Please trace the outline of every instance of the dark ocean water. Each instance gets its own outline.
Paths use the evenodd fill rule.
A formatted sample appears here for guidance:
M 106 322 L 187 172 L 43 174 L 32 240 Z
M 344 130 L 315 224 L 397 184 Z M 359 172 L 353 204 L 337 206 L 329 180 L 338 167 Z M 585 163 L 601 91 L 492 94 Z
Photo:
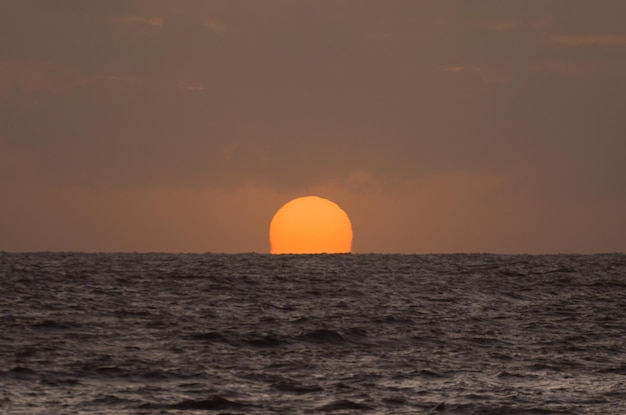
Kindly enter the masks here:
M 418 414 L 626 414 L 626 255 L 564 256 L 434 255 L 312 255 L 308 256 L 129 254 L 0 254 L 0 414 L 300 414 L 319 413 Z

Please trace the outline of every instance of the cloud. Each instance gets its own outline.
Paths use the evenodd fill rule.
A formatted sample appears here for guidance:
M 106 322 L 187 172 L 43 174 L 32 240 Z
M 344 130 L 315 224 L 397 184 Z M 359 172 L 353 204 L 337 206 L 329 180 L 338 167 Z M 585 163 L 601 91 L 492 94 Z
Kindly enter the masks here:
M 552 41 L 557 44 L 569 46 L 599 46 L 604 47 L 611 46 L 626 47 L 626 35 L 608 34 L 587 34 L 583 35 L 558 35 L 552 36 Z
M 450 194 L 462 191 L 463 183 L 479 192 L 483 178 L 516 185 L 529 200 L 529 209 L 539 213 L 544 203 L 554 209 L 589 198 L 610 208 L 623 202 L 626 179 L 622 96 L 626 96 L 623 3 L 619 0 L 597 3 L 576 0 L 549 3 L 485 1 L 479 4 L 458 0 L 432 2 L 363 0 L 335 2 L 272 0 L 262 2 L 218 1 L 65 1 L 55 3 L 28 1 L 0 4 L 0 143 L 22 175 L 18 180 L 36 188 L 116 189 L 119 193 L 135 190 L 210 188 L 217 199 L 236 189 L 263 188 L 274 197 L 303 193 L 320 186 L 336 186 L 339 196 L 384 198 L 409 183 L 439 183 Z M 498 216 L 499 205 L 473 203 Z M 15 179 L 3 168 L 5 187 Z M 408 196 L 401 200 L 414 207 L 416 202 Z M 596 207 L 576 211 L 600 212 Z
M 488 22 L 487 27 L 492 30 L 497 31 L 509 31 L 518 28 L 520 24 L 518 21 L 512 20 L 496 20 Z
M 533 65 L 531 69 L 541 72 L 550 72 L 576 79 L 580 79 L 591 76 L 594 77 L 605 77 L 609 75 L 616 75 L 626 73 L 626 65 L 610 65 L 603 63 L 592 63 L 588 62 L 584 63 L 567 63 L 556 61 L 548 61 L 546 62 L 538 63 Z
M 164 24 L 162 17 L 156 16 L 142 17 L 144 16 L 123 16 L 119 17 L 112 18 L 114 22 L 122 24 L 135 24 L 146 25 L 158 28 L 162 28 Z
M 267 183 L 280 188 L 297 187 L 334 178 L 345 179 L 362 170 L 381 180 L 392 182 L 454 170 L 490 173 L 514 166 L 524 169 L 526 159 L 560 166 L 567 162 L 566 153 L 584 151 L 577 156 L 613 159 L 618 154 L 620 121 L 605 108 L 618 105 L 616 92 L 626 88 L 617 74 L 605 80 L 602 89 L 591 81 L 583 86 L 570 84 L 578 79 L 556 81 L 553 77 L 530 76 L 510 83 L 486 82 L 483 71 L 457 66 L 445 73 L 437 69 L 379 78 L 365 69 L 350 79 L 333 73 L 305 72 L 282 72 L 278 66 L 274 72 L 258 74 L 259 79 L 249 78 L 253 73 L 227 74 L 218 69 L 196 76 L 164 78 L 110 75 L 59 92 L 22 89 L 3 101 L 2 134 L 9 143 L 41 160 L 34 172 L 44 180 L 75 183 L 109 183 L 119 185 L 179 184 L 232 186 L 254 183 Z M 609 166 L 599 165 L 587 173 L 598 176 Z M 574 148 L 571 143 L 584 143 L 585 148 L 602 144 L 591 151 Z M 601 67 L 590 66 L 581 68 L 581 75 L 595 69 L 601 77 Z M 604 111 L 595 110 L 592 102 L 603 101 Z M 539 68 L 560 73 L 560 65 Z M 598 134 L 597 127 L 612 127 Z M 552 149 L 566 149 L 560 154 Z

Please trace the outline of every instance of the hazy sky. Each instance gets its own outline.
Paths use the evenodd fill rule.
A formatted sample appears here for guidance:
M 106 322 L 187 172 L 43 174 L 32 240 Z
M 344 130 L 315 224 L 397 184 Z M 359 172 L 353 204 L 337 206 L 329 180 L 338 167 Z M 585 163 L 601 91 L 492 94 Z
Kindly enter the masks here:
M 626 251 L 626 2 L 622 0 L 476 0 L 266 0 L 262 1 L 80 0 L 0 0 L 0 251 L 69 250 L 88 251 L 269 252 L 268 225 L 277 208 L 294 197 L 313 194 L 334 200 L 350 215 L 354 230 L 354 252 L 429 253 L 433 252 L 582 253 Z

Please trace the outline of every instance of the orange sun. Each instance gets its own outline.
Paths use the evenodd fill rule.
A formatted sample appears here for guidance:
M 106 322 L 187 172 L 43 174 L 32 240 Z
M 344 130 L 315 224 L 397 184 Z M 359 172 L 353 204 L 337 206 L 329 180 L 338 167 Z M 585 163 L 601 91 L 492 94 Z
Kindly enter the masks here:
M 276 213 L 271 221 L 269 235 L 272 254 L 304 254 L 327 253 L 350 253 L 353 235 L 351 223 L 346 213 L 336 204 L 326 199 L 314 196 L 307 196 L 294 199 L 282 206 Z

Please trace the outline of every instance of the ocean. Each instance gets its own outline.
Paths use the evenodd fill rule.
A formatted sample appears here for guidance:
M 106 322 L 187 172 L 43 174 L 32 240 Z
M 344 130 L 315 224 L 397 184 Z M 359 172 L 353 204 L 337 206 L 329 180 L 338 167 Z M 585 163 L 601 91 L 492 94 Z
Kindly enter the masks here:
M 524 414 L 626 414 L 626 254 L 584 255 L 494 255 L 490 254 L 412 255 L 347 254 L 341 255 L 0 253 L 0 413 L 5 414 L 410 414 L 471 414 L 475 415 Z

